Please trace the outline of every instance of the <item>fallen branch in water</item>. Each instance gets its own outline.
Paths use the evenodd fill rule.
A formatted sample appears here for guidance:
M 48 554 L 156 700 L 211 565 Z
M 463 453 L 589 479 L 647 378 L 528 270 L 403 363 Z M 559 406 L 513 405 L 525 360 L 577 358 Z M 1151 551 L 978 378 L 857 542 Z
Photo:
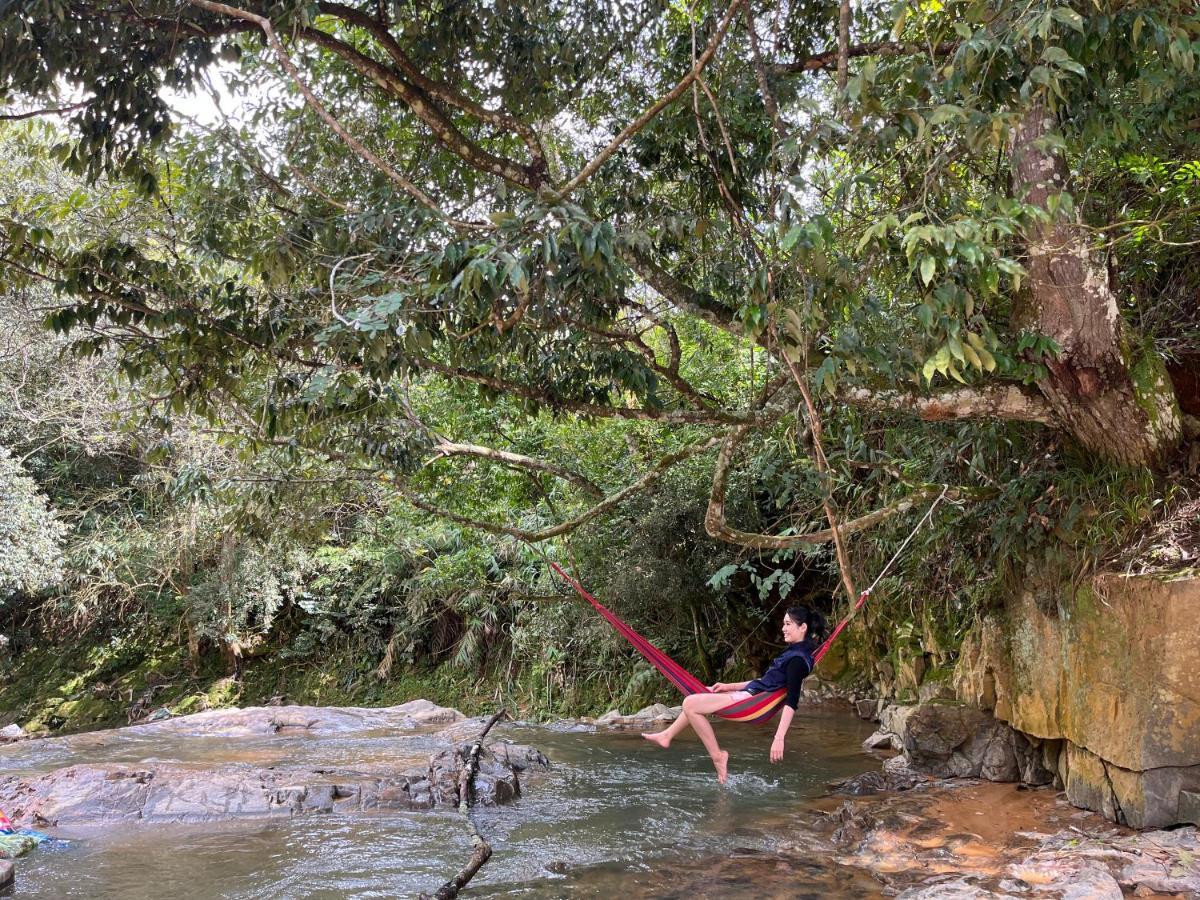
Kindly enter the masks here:
M 466 821 L 474 849 L 469 861 L 453 878 L 444 884 L 432 895 L 422 893 L 419 900 L 453 900 L 488 860 L 492 853 L 491 845 L 482 837 L 471 818 L 469 812 L 475 787 L 474 782 L 479 766 L 479 757 L 483 747 L 483 741 L 496 722 L 506 715 L 506 710 L 502 707 L 487 722 L 469 752 L 468 757 L 459 777 L 459 809 Z

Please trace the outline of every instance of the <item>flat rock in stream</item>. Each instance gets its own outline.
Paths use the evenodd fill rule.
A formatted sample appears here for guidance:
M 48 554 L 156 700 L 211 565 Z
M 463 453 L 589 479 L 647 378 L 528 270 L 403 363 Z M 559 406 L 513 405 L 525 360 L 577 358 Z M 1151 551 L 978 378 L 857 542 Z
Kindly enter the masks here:
M 459 805 L 459 771 L 481 724 L 453 710 L 421 700 L 383 709 L 339 707 L 259 707 L 214 711 L 108 732 L 49 739 L 76 749 L 97 750 L 114 741 L 121 731 L 135 731 L 140 738 L 151 734 L 174 738 L 227 738 L 235 750 L 238 738 L 278 737 L 277 752 L 265 750 L 262 740 L 256 742 L 258 760 L 213 764 L 146 761 L 74 764 L 42 775 L 0 777 L 0 804 L 18 824 L 36 827 L 90 825 L 117 822 L 194 822 L 373 809 L 422 809 Z M 326 767 L 289 763 L 287 747 L 294 736 L 325 736 L 420 729 L 447 724 L 436 736 L 450 746 L 428 758 L 428 763 L 391 756 Z M 473 803 L 491 805 L 506 802 L 520 795 L 520 773 L 549 767 L 547 758 L 534 748 L 493 739 L 481 754 Z
M 36 827 L 89 825 L 133 821 L 171 823 L 298 815 L 316 812 L 353 812 L 370 809 L 422 809 L 458 806 L 458 769 L 468 749 L 461 747 L 434 755 L 425 769 L 405 772 L 386 772 L 378 764 L 359 771 L 308 767 L 230 765 L 218 768 L 162 763 L 73 765 L 31 779 L 14 776 L 0 779 L 0 808 L 7 809 L 15 822 Z M 482 751 L 474 803 L 492 805 L 507 802 L 520 795 L 519 772 L 549 765 L 544 756 L 532 748 L 501 744 Z
M 1072 814 L 1073 825 L 1064 828 L 1061 809 L 1067 805 L 1052 791 L 1021 791 L 993 783 L 926 780 L 919 790 L 848 800 L 818 821 L 818 832 L 828 833 L 832 852 L 840 863 L 868 870 L 901 900 L 973 900 L 977 898 L 1031 897 L 1041 900 L 1119 900 L 1127 896 L 1171 895 L 1178 898 L 1200 898 L 1200 838 L 1195 827 L 1136 833 L 1110 826 L 1094 813 Z
M 135 726 L 141 734 L 236 737 L 269 735 L 283 733 L 302 733 L 321 736 L 373 729 L 410 729 L 424 726 L 453 724 L 466 718 L 461 712 L 421 699 L 396 706 L 381 708 L 288 706 L 271 706 L 213 710 Z

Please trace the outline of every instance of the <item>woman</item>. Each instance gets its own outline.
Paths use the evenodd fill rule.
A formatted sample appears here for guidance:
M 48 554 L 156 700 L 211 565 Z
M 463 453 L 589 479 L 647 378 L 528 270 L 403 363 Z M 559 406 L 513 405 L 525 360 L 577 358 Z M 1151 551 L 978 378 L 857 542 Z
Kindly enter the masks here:
M 717 683 L 711 686 L 712 694 L 691 694 L 684 699 L 682 713 L 667 729 L 656 733 L 642 733 L 644 738 L 666 749 L 674 737 L 690 725 L 699 737 L 713 761 L 719 782 L 724 784 L 727 778 L 728 752 L 721 749 L 706 716 L 758 693 L 786 688 L 787 694 L 770 752 L 771 763 L 780 762 L 783 757 L 785 737 L 792 721 L 797 705 L 803 680 L 813 667 L 812 653 L 825 630 L 824 618 L 818 613 L 804 606 L 789 607 L 783 619 L 782 632 L 788 648 L 775 659 L 761 678 L 741 683 Z

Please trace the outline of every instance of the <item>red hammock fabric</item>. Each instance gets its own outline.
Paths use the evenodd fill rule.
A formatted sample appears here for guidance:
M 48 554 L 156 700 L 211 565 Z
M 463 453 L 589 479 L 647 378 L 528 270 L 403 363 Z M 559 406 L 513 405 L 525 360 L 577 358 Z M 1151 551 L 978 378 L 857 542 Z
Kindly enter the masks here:
M 714 693 L 707 686 L 637 632 L 583 588 L 579 582 L 570 576 L 556 563 L 550 562 L 551 567 L 586 600 L 627 640 L 684 695 Z M 732 721 L 758 723 L 767 721 L 779 712 L 786 694 L 786 688 L 777 691 L 755 694 L 718 711 L 716 715 Z M 833 641 L 847 625 L 853 615 L 866 601 L 870 590 L 862 592 L 851 614 L 842 620 L 813 654 L 814 666 L 819 662 Z

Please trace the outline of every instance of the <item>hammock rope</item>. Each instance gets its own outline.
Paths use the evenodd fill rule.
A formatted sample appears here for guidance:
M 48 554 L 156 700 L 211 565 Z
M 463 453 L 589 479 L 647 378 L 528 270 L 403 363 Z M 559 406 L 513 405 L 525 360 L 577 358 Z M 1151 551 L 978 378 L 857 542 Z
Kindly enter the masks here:
M 655 668 L 669 680 L 684 696 L 713 693 L 711 689 L 629 625 L 584 588 L 580 582 L 555 562 L 547 559 L 551 568 L 585 600 Z M 945 499 L 948 487 L 943 487 L 942 491 L 870 585 L 860 593 L 854 606 L 812 655 L 814 668 L 865 603 L 872 592 L 895 564 L 914 537 L 930 519 L 937 506 Z M 779 711 L 786 696 L 786 688 L 776 691 L 759 693 L 731 704 L 714 713 L 719 717 L 736 722 L 759 723 L 767 721 Z

